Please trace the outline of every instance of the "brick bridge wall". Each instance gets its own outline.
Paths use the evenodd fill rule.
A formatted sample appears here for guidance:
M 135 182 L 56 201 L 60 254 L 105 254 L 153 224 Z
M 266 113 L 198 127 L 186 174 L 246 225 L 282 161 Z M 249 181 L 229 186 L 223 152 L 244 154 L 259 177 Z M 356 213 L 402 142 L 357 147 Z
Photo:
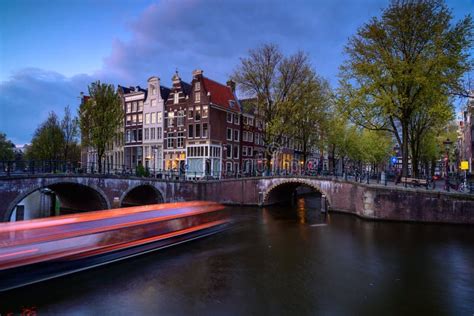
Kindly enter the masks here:
M 23 198 L 32 192 L 43 187 L 58 185 L 62 183 L 74 183 L 91 188 L 100 194 L 106 202 L 107 208 L 119 206 L 124 198 L 130 190 L 143 185 L 154 187 L 162 196 L 163 201 L 170 202 L 200 199 L 209 200 L 232 205 L 268 205 L 290 197 L 293 190 L 300 185 L 304 185 L 327 196 L 328 203 L 331 210 L 351 213 L 367 219 L 457 223 L 467 223 L 474 224 L 474 196 L 454 193 L 444 193 L 422 189 L 415 189 L 397 188 L 363 184 L 327 178 L 286 177 L 234 179 L 204 182 L 176 182 L 153 179 L 88 176 L 71 177 L 65 176 L 48 176 L 46 177 L 13 177 L 0 180 L 0 220 L 7 220 L 14 206 Z

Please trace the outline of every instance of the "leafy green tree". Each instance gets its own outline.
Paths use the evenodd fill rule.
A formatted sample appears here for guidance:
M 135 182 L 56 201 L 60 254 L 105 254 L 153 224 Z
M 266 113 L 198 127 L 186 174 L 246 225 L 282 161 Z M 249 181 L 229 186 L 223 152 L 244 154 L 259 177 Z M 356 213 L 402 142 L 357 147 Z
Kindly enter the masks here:
M 27 151 L 27 156 L 29 159 L 44 160 L 60 160 L 63 158 L 64 136 L 58 117 L 54 112 L 50 112 L 48 118 L 36 129 L 30 145 Z
M 446 95 L 460 89 L 463 74 L 471 68 L 468 51 L 472 47 L 473 25 L 470 15 L 453 24 L 451 22 L 453 16 L 442 0 L 393 0 L 383 12 L 381 18 L 374 18 L 360 28 L 355 36 L 351 38 L 345 49 L 348 59 L 341 68 L 341 82 L 339 92 L 341 103 L 354 123 L 369 129 L 387 131 L 392 133 L 402 149 L 403 175 L 407 176 L 408 166 L 410 130 L 415 116 L 428 110 L 437 104 L 433 100 L 445 99 Z
M 257 98 L 257 111 L 263 120 L 263 139 L 266 145 L 275 144 L 281 144 L 284 137 L 292 136 L 292 126 L 287 122 L 291 122 L 294 114 L 291 110 L 301 91 L 300 87 L 310 79 L 314 74 L 309 63 L 306 55 L 301 52 L 285 57 L 276 45 L 272 44 L 266 44 L 258 48 L 249 51 L 249 56 L 241 59 L 241 63 L 234 71 L 232 78 L 238 85 L 239 89 L 248 96 Z M 270 164 L 273 154 L 273 150 L 266 150 L 266 165 L 269 170 Z
M 321 136 L 327 127 L 327 123 L 330 118 L 332 102 L 331 97 L 331 91 L 328 82 L 314 73 L 312 76 L 297 89 L 294 98 L 294 103 L 291 109 L 292 115 L 291 120 L 286 123 L 291 127 L 290 134 L 294 136 L 295 140 L 301 144 L 301 148 L 303 155 L 303 165 L 306 166 L 308 156 L 313 149 L 321 146 L 323 140 Z
M 123 122 L 123 111 L 119 95 L 113 85 L 104 83 L 98 82 L 91 83 L 88 87 L 90 98 L 80 106 L 79 115 L 80 126 L 82 137 L 82 145 L 92 147 L 97 151 L 98 161 L 98 172 L 102 173 L 102 160 L 108 145 L 113 141 L 119 128 Z
M 6 161 L 13 160 L 15 157 L 14 151 L 15 145 L 11 141 L 7 139 L 6 134 L 0 132 L 0 161 Z

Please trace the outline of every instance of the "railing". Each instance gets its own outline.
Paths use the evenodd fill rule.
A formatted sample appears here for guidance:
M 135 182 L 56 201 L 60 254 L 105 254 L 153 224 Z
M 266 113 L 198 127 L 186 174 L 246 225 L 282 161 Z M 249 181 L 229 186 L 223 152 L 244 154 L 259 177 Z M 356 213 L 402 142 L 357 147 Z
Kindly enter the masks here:
M 73 162 L 49 160 L 48 161 L 28 160 L 30 161 L 0 161 L 0 177 L 42 175 L 52 174 L 65 175 L 97 175 L 153 178 L 174 181 L 210 181 L 224 179 L 231 179 L 265 177 L 324 177 L 366 184 L 374 184 L 386 186 L 405 187 L 415 187 L 424 188 L 428 190 L 455 191 L 465 193 L 474 193 L 474 182 L 462 182 L 460 178 L 454 177 L 448 182 L 449 190 L 446 186 L 445 179 L 440 177 L 437 181 L 431 178 L 421 180 L 419 184 L 397 181 L 396 174 L 386 173 L 355 172 L 335 173 L 324 170 L 310 169 L 312 170 L 297 170 L 292 172 L 285 169 L 277 170 L 230 171 L 212 172 L 203 172 L 184 170 L 166 170 L 147 168 L 140 166 L 136 168 L 130 168 L 124 165 L 116 165 L 104 163 L 100 172 L 97 164 L 92 163 L 87 165 Z

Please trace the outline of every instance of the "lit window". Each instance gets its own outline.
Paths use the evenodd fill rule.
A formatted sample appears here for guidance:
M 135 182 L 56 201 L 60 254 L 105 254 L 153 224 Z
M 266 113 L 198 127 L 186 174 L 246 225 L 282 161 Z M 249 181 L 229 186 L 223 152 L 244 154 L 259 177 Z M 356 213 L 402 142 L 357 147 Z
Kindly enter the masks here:
M 157 113 L 153 112 L 151 114 L 151 123 L 154 124 L 156 123 L 156 114 Z
M 200 82 L 199 81 L 195 83 L 195 91 L 200 91 Z
M 143 111 L 143 101 L 139 101 L 138 104 L 138 111 Z
M 195 115 L 195 120 L 198 121 L 201 119 L 201 109 L 199 105 L 197 108 L 196 106 Z
M 150 124 L 150 113 L 146 113 L 145 116 L 145 124 Z
M 196 92 L 195 95 L 195 101 L 196 103 L 200 102 L 200 92 Z
M 127 108 L 127 113 L 130 113 L 131 111 L 131 103 L 130 102 L 126 104 Z
M 209 124 L 205 123 L 204 122 L 202 132 L 202 136 L 203 138 L 207 138 L 208 136 L 208 125 Z
M 202 114 L 202 118 L 207 118 L 208 116 L 208 106 L 206 105 L 207 106 L 203 106 L 202 110 L 203 110 Z
M 138 123 L 143 123 L 143 114 L 138 114 Z
M 161 123 L 162 121 L 162 112 L 158 112 L 156 113 L 157 117 L 157 123 Z

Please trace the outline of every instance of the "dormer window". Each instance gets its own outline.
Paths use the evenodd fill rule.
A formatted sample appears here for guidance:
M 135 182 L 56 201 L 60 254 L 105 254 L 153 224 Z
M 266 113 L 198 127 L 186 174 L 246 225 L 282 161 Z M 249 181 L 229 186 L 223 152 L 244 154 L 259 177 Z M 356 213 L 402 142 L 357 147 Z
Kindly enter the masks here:
M 195 83 L 195 91 L 200 91 L 200 82 L 199 81 Z
M 174 93 L 174 104 L 178 104 L 179 102 L 179 92 L 177 91 L 175 92 Z
M 229 100 L 229 104 L 232 109 L 235 105 L 235 101 L 231 100 Z

